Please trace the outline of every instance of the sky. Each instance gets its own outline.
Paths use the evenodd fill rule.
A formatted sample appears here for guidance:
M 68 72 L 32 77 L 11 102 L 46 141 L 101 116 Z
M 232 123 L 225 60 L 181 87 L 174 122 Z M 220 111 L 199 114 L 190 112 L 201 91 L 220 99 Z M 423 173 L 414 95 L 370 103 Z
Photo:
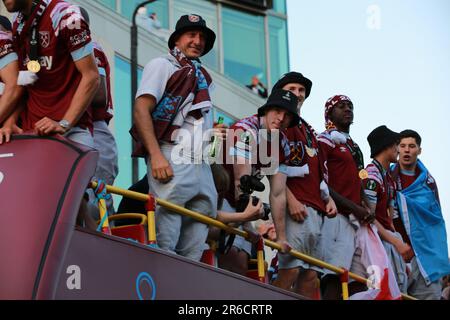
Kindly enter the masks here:
M 450 113 L 450 0 L 381 0 L 377 1 L 359 0 L 287 0 L 290 65 L 291 70 L 300 72 L 313 81 L 311 94 L 302 107 L 302 116 L 320 132 L 324 130 L 323 114 L 325 101 L 335 94 L 346 94 L 353 100 L 355 116 L 350 135 L 360 146 L 364 154 L 366 165 L 370 160 L 370 150 L 366 138 L 373 129 L 382 124 L 397 132 L 407 129 L 417 130 L 422 138 L 422 154 L 420 158 L 436 180 L 439 188 L 441 204 L 447 230 L 447 238 L 450 248 L 450 179 L 447 169 L 450 156 L 450 144 L 447 130 Z

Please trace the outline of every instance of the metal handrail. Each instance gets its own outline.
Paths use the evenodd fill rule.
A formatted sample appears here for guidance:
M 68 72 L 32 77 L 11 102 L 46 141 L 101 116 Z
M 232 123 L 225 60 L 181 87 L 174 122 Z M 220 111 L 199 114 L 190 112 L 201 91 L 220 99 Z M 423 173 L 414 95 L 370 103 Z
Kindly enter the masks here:
M 192 218 L 203 223 L 225 230 L 226 232 L 238 235 L 248 240 L 249 236 L 247 232 L 230 226 L 224 223 L 199 213 L 174 204 L 163 199 L 155 198 L 157 204 L 167 209 Z M 367 284 L 369 280 L 361 276 L 325 262 L 292 249 L 289 254 L 308 263 L 330 270 L 340 275 L 348 271 L 348 277 L 353 279 L 360 283 Z M 149 194 L 144 194 L 108 185 L 106 184 L 107 192 L 123 196 L 132 199 L 144 202 L 147 202 L 150 198 Z M 265 245 L 273 249 L 282 250 L 282 246 L 277 243 L 267 239 L 263 239 Z M 417 300 L 417 299 L 409 295 L 401 293 L 403 300 Z M 92 188 L 96 188 L 97 184 L 94 180 L 91 184 Z

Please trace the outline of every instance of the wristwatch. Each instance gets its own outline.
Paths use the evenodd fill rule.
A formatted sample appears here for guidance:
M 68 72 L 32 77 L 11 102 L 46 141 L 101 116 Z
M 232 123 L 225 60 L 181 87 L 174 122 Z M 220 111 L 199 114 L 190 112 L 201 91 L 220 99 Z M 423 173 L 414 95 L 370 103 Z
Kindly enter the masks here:
M 63 119 L 59 121 L 59 125 L 67 132 L 70 128 L 70 124 L 69 121 L 68 121 L 64 119 Z

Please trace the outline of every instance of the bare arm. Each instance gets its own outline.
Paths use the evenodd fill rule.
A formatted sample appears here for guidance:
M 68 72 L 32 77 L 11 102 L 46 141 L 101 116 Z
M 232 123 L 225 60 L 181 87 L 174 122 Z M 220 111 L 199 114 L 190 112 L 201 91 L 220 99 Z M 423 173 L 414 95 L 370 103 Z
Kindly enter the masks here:
M 392 244 L 405 261 L 405 262 L 409 262 L 412 258 L 414 255 L 414 253 L 412 249 L 409 245 L 393 235 L 392 232 L 386 229 L 376 220 L 375 219 L 375 224 L 378 230 L 381 239 L 388 242 Z
M 168 161 L 162 153 L 156 137 L 151 114 L 156 106 L 156 101 L 154 97 L 150 95 L 142 95 L 135 100 L 133 115 L 133 118 L 136 128 L 144 146 L 149 154 L 153 177 L 161 182 L 168 182 L 173 176 L 173 171 Z
M 286 196 L 288 207 L 288 211 L 294 221 L 300 222 L 300 223 L 304 221 L 308 215 L 305 205 L 299 201 L 298 201 L 294 195 L 288 187 L 286 187 Z
M 270 192 L 269 196 L 272 215 L 276 231 L 277 237 L 277 241 L 282 247 L 282 252 L 290 251 L 290 246 L 287 242 L 286 235 L 285 216 L 286 212 L 286 180 L 287 178 L 285 174 L 280 172 L 270 177 Z
M 2 124 L 9 116 L 14 109 L 19 99 L 23 92 L 23 89 L 17 85 L 18 69 L 18 64 L 17 60 L 8 64 L 0 70 L 0 77 L 5 85 L 3 93 L 0 99 L 0 124 Z
M 98 88 L 99 84 L 99 75 L 97 67 L 93 55 L 89 55 L 74 62 L 77 69 L 81 74 L 82 77 L 77 89 L 73 97 L 69 108 L 63 118 L 67 120 L 72 124 L 78 123 L 78 121 L 89 106 Z
M 395 236 L 391 231 L 386 229 L 379 221 L 375 219 L 374 223 L 378 230 L 378 233 L 381 239 L 392 244 L 395 248 L 400 254 L 406 262 L 409 262 L 414 255 L 412 248 L 406 243 L 405 243 L 400 239 Z M 369 204 L 369 208 L 374 216 L 375 214 L 376 204 Z
M 22 111 L 23 106 L 19 104 L 19 105 L 8 118 L 4 122 L 2 127 L 0 127 L 0 146 L 3 142 L 7 143 L 9 142 L 12 134 L 19 134 L 23 132 L 23 130 L 17 126 L 18 119 L 21 111 Z
M 246 208 L 243 212 L 228 212 L 219 210 L 217 216 L 217 220 L 218 220 L 224 223 L 238 222 L 242 223 L 243 222 L 253 221 L 261 218 L 261 213 L 262 203 L 261 199 L 256 205 L 253 205 L 251 197 L 248 204 Z
M 332 197 L 337 205 L 337 206 L 342 207 L 348 210 L 355 215 L 355 216 L 359 221 L 363 221 L 370 213 L 370 211 L 362 206 L 354 203 L 354 202 L 344 197 L 335 191 L 331 188 L 329 188 L 331 197 Z
M 97 67 L 93 55 L 88 55 L 74 62 L 77 69 L 81 74 L 81 80 L 71 101 L 70 105 L 63 118 L 69 122 L 70 126 L 76 125 L 81 117 L 88 108 L 98 88 L 99 82 L 99 76 Z M 37 122 L 36 122 L 35 126 L 39 134 L 44 135 L 54 134 L 57 133 L 63 134 L 67 131 L 61 127 L 58 122 L 45 117 Z

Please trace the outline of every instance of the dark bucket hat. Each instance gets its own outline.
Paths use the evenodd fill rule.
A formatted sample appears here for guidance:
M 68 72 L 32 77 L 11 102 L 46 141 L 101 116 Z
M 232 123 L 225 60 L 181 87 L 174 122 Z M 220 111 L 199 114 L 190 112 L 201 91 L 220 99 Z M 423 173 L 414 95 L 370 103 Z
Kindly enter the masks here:
M 175 30 L 171 35 L 168 41 L 168 45 L 171 50 L 175 47 L 175 43 L 180 35 L 190 30 L 197 29 L 202 30 L 205 34 L 205 47 L 202 56 L 208 53 L 213 47 L 216 37 L 214 31 L 210 29 L 206 26 L 206 22 L 201 16 L 193 14 L 181 16 L 177 22 Z
M 376 156 L 386 148 L 398 142 L 400 138 L 400 134 L 389 129 L 384 125 L 383 125 L 376 128 L 368 135 L 367 140 L 370 146 L 371 152 L 370 158 L 374 158 Z
M 258 115 L 263 116 L 269 108 L 280 108 L 285 110 L 289 112 L 293 117 L 289 127 L 292 127 L 298 125 L 300 118 L 297 112 L 298 99 L 292 92 L 281 89 L 274 89 L 271 93 L 266 103 L 258 109 Z

